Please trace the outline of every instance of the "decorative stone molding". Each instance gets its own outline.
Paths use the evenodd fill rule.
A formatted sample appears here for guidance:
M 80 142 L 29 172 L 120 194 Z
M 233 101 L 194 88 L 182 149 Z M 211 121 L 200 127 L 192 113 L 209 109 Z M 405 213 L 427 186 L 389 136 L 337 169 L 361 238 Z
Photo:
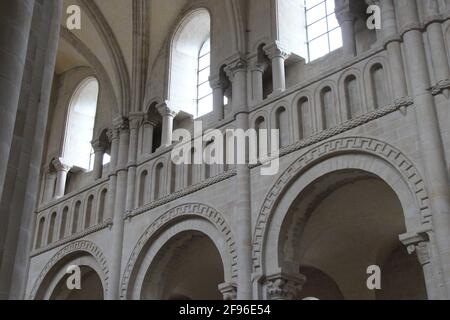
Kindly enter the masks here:
M 232 81 L 236 73 L 241 72 L 245 72 L 247 69 L 247 64 L 245 60 L 241 58 L 239 58 L 235 60 L 227 65 L 224 70 L 230 81 Z
M 236 300 L 237 298 L 237 287 L 235 283 L 224 283 L 219 285 L 219 290 L 222 294 L 223 296 L 223 300 L 226 301 Z
M 170 104 L 170 102 L 169 101 L 165 101 L 157 106 L 157 109 L 159 113 L 160 113 L 162 117 L 169 116 L 174 118 L 175 116 L 176 118 L 177 113 Z
M 124 219 L 130 219 L 136 216 L 147 212 L 153 209 L 161 206 L 168 203 L 196 192 L 203 189 L 232 177 L 236 175 L 236 171 L 237 170 L 233 169 L 211 178 L 189 187 L 166 196 L 147 205 L 141 208 L 127 212 L 127 213 Z
M 448 93 L 450 89 L 450 79 L 446 79 L 446 80 L 439 81 L 436 85 L 431 88 L 432 93 L 434 96 L 438 95 L 442 93 L 446 93 L 446 97 L 448 98 Z
M 381 109 L 376 110 L 352 119 L 344 122 L 334 127 L 322 131 L 312 136 L 293 144 L 281 149 L 279 153 L 280 157 L 287 155 L 328 139 L 358 127 L 389 114 L 413 105 L 412 99 L 408 97 L 397 100 L 393 103 Z M 263 163 L 269 162 L 274 159 L 269 157 Z M 259 164 L 249 166 L 253 168 L 261 165 L 262 163 L 257 163 Z
M 232 279 L 237 279 L 237 254 L 235 244 L 231 230 L 227 223 L 221 214 L 213 208 L 203 204 L 197 203 L 191 203 L 175 207 L 163 214 L 148 227 L 139 239 L 132 252 L 127 263 L 122 279 L 120 295 L 121 299 L 126 299 L 129 284 L 132 273 L 139 256 L 147 243 L 160 231 L 165 227 L 183 218 L 196 217 L 204 218 L 215 226 L 220 233 L 222 233 L 226 244 L 231 263 L 231 273 Z
M 263 50 L 271 60 L 275 58 L 276 57 L 280 57 L 284 59 L 284 60 L 288 59 L 291 54 L 291 52 L 285 48 L 278 42 L 274 42 L 274 43 L 264 46 Z
M 57 159 L 54 159 L 52 162 L 52 164 L 57 172 L 63 171 L 64 172 L 69 172 L 71 170 L 71 166 L 67 165 L 63 163 L 61 158 Z
M 267 295 L 268 300 L 295 300 L 298 295 L 301 291 L 305 282 L 306 282 L 306 277 L 300 274 L 296 275 L 290 275 L 283 273 L 280 273 L 273 275 L 266 277 Z
M 407 233 L 399 236 L 400 241 L 405 245 L 409 254 L 413 254 L 415 252 L 419 261 L 419 263 L 423 266 L 430 263 L 429 243 L 430 241 L 429 237 L 428 232 L 431 232 L 431 228 L 424 228 L 416 232 Z
M 29 300 L 34 300 L 36 296 L 37 292 L 41 285 L 44 279 L 54 266 L 64 258 L 72 254 L 85 252 L 93 256 L 102 270 L 104 274 L 98 276 L 102 277 L 104 286 L 105 286 L 104 291 L 106 293 L 108 289 L 109 275 L 109 270 L 106 259 L 103 254 L 101 250 L 92 242 L 85 240 L 75 242 L 71 243 L 56 253 L 47 263 L 36 280 L 32 289 L 29 295 Z
M 267 194 L 262 204 L 259 215 L 257 218 L 253 236 L 252 255 L 254 272 L 256 272 L 261 268 L 263 247 L 267 230 L 266 230 L 276 206 L 278 199 L 282 196 L 293 180 L 299 176 L 314 164 L 319 162 L 323 159 L 337 155 L 347 153 L 363 153 L 373 155 L 386 161 L 399 172 L 409 187 L 416 201 L 416 205 L 420 212 L 422 220 L 426 221 L 431 215 L 429 199 L 424 182 L 419 172 L 412 162 L 400 151 L 394 147 L 384 142 L 372 138 L 360 137 L 346 137 L 324 142 L 307 151 L 303 154 L 287 169 L 282 173 Z
M 66 244 L 80 239 L 104 229 L 111 228 L 113 222 L 111 218 L 109 218 L 102 223 L 72 235 L 66 238 L 59 241 L 53 243 L 47 246 L 31 252 L 30 257 L 34 257 L 42 254 L 49 251 Z

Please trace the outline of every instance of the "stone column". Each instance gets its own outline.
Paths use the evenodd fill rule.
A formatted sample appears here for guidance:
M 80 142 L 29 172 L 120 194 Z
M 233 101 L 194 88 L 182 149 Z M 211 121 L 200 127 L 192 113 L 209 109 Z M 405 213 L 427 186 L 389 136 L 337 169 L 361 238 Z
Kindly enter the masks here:
M 306 277 L 300 274 L 293 275 L 282 273 L 277 274 L 266 277 L 267 298 L 270 300 L 295 300 L 301 291 L 305 282 L 306 282 Z
M 236 300 L 237 296 L 237 292 L 236 285 L 233 283 L 224 283 L 219 285 L 219 290 L 222 294 L 223 296 L 223 300 L 226 301 Z
M 114 212 L 112 234 L 112 247 L 111 270 L 111 275 L 110 288 L 108 288 L 108 294 L 106 298 L 109 300 L 117 300 L 119 297 L 120 282 L 121 274 L 121 265 L 123 244 L 124 222 L 124 217 L 126 206 L 127 182 L 127 167 L 130 136 L 128 121 L 122 119 L 122 123 L 119 124 L 119 139 L 118 158 L 116 170 L 117 177 L 115 201 L 114 206 Z
M 29 36 L 34 6 L 34 0 L 18 0 L 14 1 L 0 1 L 0 59 L 1 63 L 0 74 L 0 161 L 0 195 L 2 194 L 4 185 L 16 117 L 21 89 L 21 85 L 23 76 Z
M 253 104 L 257 104 L 263 101 L 263 76 L 264 72 L 268 66 L 265 64 L 257 62 L 253 63 L 251 67 L 252 87 L 252 98 Z
M 278 43 L 276 41 L 275 43 L 268 45 L 263 48 L 266 53 L 271 61 L 272 65 L 273 90 L 272 96 L 278 94 L 286 90 L 285 67 L 285 63 L 286 59 L 290 56 L 290 52 L 289 52 Z
M 210 85 L 213 91 L 213 107 L 214 121 L 218 122 L 224 119 L 224 93 L 225 85 L 222 80 L 218 77 L 214 79 L 210 79 Z
M 173 123 L 175 117 L 176 117 L 177 113 L 170 107 L 168 102 L 164 102 L 157 107 L 158 112 L 160 113 L 163 119 L 162 130 L 161 144 L 161 148 L 169 147 L 172 145 Z
M 107 146 L 101 141 L 97 140 L 91 143 L 94 151 L 94 155 L 95 155 L 94 161 L 93 176 L 95 180 L 101 179 L 103 174 L 103 161 Z
M 153 144 L 154 130 L 156 126 L 156 123 L 152 121 L 146 116 L 142 124 L 143 136 L 142 138 L 143 142 L 142 141 L 143 145 L 142 151 L 144 155 L 148 155 L 152 154 L 153 148 Z
M 237 202 L 234 210 L 233 221 L 236 231 L 238 273 L 237 288 L 237 300 L 247 300 L 252 299 L 252 281 L 251 277 L 252 269 L 251 244 L 251 204 L 250 193 L 251 195 L 250 171 L 248 165 L 248 146 L 242 146 L 238 146 L 238 153 L 244 151 L 246 156 L 244 163 L 238 163 L 236 166 L 237 170 L 236 185 Z M 235 116 L 236 129 L 248 130 L 249 125 L 248 121 L 247 90 L 247 66 L 245 60 L 238 59 L 226 67 L 226 72 L 232 83 L 233 103 L 233 112 Z M 245 147 L 245 151 L 239 148 Z
M 447 299 L 450 291 L 450 193 L 448 185 L 448 177 L 443 144 L 438 121 L 435 102 L 430 89 L 431 85 L 421 26 L 418 15 L 417 1 L 399 0 L 396 2 L 404 40 L 406 61 L 409 72 L 412 94 L 414 101 L 414 110 L 416 114 L 418 135 L 422 162 L 424 167 L 432 212 L 433 225 L 436 238 L 436 243 L 447 291 Z
M 440 295 L 438 291 L 439 288 L 436 288 L 434 278 L 434 272 L 430 257 L 429 246 L 429 242 L 430 240 L 426 230 L 420 232 L 416 232 L 400 235 L 400 241 L 404 244 L 407 249 L 409 254 L 416 254 L 419 262 L 422 266 L 427 292 L 428 298 L 431 300 L 435 300 L 439 298 Z
M 135 186 L 137 166 L 137 159 L 138 137 L 138 131 L 139 127 L 142 122 L 142 115 L 136 114 L 130 116 L 130 140 L 128 158 L 128 166 L 127 190 L 126 201 L 126 211 L 128 211 L 135 208 Z
M 352 57 L 356 56 L 357 52 L 356 48 L 355 29 L 355 25 L 356 17 L 351 11 L 350 13 L 350 9 L 347 5 L 346 7 L 336 8 L 336 16 L 338 20 L 341 27 L 342 33 L 343 47 L 344 57 Z
M 49 169 L 46 173 L 46 180 L 45 184 L 44 195 L 43 199 L 44 203 L 48 203 L 49 202 L 53 199 L 54 191 L 55 186 L 56 174 L 50 170 Z
M 228 65 L 225 69 L 225 71 L 229 79 L 232 84 L 232 105 L 233 113 L 235 114 L 243 111 L 247 113 L 247 65 L 244 60 L 239 58 Z
M 108 218 L 114 218 L 114 208 L 116 192 L 117 176 L 116 172 L 118 156 L 119 142 L 119 130 L 116 128 L 114 128 L 109 130 L 107 134 L 109 141 L 111 145 L 111 159 L 109 167 L 110 168 L 109 175 L 108 199 L 108 211 L 110 215 Z
M 425 6 L 426 10 L 426 16 L 425 23 L 427 26 L 427 34 L 430 47 L 431 59 L 434 73 L 437 83 L 442 83 L 450 78 L 450 70 L 442 27 L 440 14 L 439 13 L 439 5 L 437 0 L 426 0 Z M 449 89 L 445 89 L 444 93 L 448 98 L 449 94 Z
M 56 170 L 56 183 L 55 187 L 54 198 L 57 199 L 64 197 L 67 177 L 68 172 L 70 171 L 71 167 L 62 163 L 60 159 L 56 160 L 55 159 L 52 163 Z
M 397 25 L 393 0 L 367 0 L 368 3 L 380 6 L 381 8 L 382 25 L 381 34 L 385 42 L 389 60 L 389 64 L 391 71 L 394 89 L 394 99 L 399 99 L 408 96 L 405 72 L 401 48 L 401 39 L 398 34 Z

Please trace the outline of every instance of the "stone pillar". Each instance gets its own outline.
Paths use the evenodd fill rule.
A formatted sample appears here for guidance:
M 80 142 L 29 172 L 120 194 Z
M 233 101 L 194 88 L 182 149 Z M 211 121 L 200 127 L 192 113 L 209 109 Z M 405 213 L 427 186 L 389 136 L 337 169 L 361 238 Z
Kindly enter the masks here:
M 214 122 L 218 122 L 224 119 L 224 93 L 225 85 L 222 80 L 219 77 L 214 79 L 210 79 L 210 85 L 213 91 L 213 106 Z
M 55 159 L 52 163 L 56 170 L 56 183 L 55 187 L 54 198 L 57 199 L 64 197 L 67 177 L 68 172 L 70 171 L 71 167 L 62 163 L 60 159 L 56 160 Z
M 448 299 L 450 291 L 450 193 L 448 185 L 448 177 L 443 144 L 438 122 L 436 106 L 430 89 L 431 85 L 421 26 L 418 15 L 417 1 L 400 0 L 396 2 L 404 40 L 406 61 L 409 73 L 411 86 L 411 94 L 414 100 L 414 110 L 416 114 L 421 156 L 425 172 L 432 213 L 433 224 L 437 248 L 441 262 L 441 266 L 445 280 L 445 285 Z
M 142 124 L 143 136 L 142 141 L 143 139 L 143 146 L 142 150 L 143 154 L 148 155 L 152 154 L 153 148 L 153 142 L 154 132 L 156 125 L 156 123 L 152 121 L 146 116 Z
M 127 167 L 130 136 L 128 121 L 122 120 L 119 126 L 119 143 L 116 172 L 117 176 L 116 191 L 114 207 L 114 212 L 112 234 L 112 247 L 111 270 L 111 275 L 110 288 L 108 288 L 108 294 L 106 298 L 109 300 L 117 300 L 119 297 L 120 282 L 121 274 L 121 265 L 123 244 L 124 222 L 124 217 L 126 206 L 127 182 Z
M 246 157 L 244 163 L 238 163 L 236 166 L 237 170 L 236 185 L 236 193 L 238 196 L 233 217 L 233 221 L 236 230 L 238 275 L 237 286 L 237 300 L 248 300 L 252 299 L 252 281 L 251 277 L 252 269 L 251 244 L 251 226 L 250 171 L 248 165 L 248 146 L 245 146 L 245 150 L 237 150 L 241 152 L 245 151 Z M 245 61 L 237 58 L 234 62 L 227 66 L 225 70 L 232 83 L 233 103 L 233 112 L 235 116 L 236 129 L 248 130 L 249 124 L 248 117 L 247 94 L 247 66 Z
M 349 6 L 344 6 L 346 7 L 336 8 L 336 16 L 338 20 L 341 27 L 342 32 L 343 48 L 343 52 L 345 57 L 353 57 L 357 54 L 355 34 L 355 26 L 356 16 L 351 12 Z
M 226 301 L 236 300 L 237 297 L 237 293 L 236 284 L 232 283 L 224 283 L 219 285 L 219 290 L 222 294 L 223 296 L 223 300 Z
M 170 108 L 170 107 L 168 102 L 164 102 L 157 107 L 158 112 L 160 113 L 163 119 L 162 130 L 161 144 L 161 148 L 169 147 L 172 145 L 173 123 L 175 116 L 176 118 L 177 112 Z
M 263 101 L 263 76 L 264 72 L 268 66 L 265 64 L 257 62 L 253 63 L 251 67 L 252 89 L 252 98 L 253 104 L 257 104 Z
M 425 9 L 426 7 L 426 16 L 425 23 L 427 26 L 427 34 L 430 47 L 432 66 L 437 83 L 442 83 L 450 78 L 450 70 L 442 27 L 440 14 L 439 13 L 439 5 L 437 0 L 426 0 Z M 444 93 L 448 98 L 449 94 L 449 89 L 445 89 Z
M 391 72 L 392 76 L 393 84 L 394 99 L 399 99 L 408 96 L 405 72 L 401 48 L 401 39 L 398 35 L 397 24 L 393 0 L 369 0 L 368 3 L 380 6 L 381 8 L 382 25 L 381 34 L 386 44 Z
M 55 193 L 55 186 L 56 174 L 50 170 L 49 169 L 46 173 L 46 180 L 45 184 L 44 195 L 43 199 L 44 203 L 48 203 L 48 202 L 52 201 L 54 193 Z
M 409 233 L 400 235 L 399 240 L 404 244 L 407 249 L 409 254 L 416 254 L 419 262 L 422 266 L 427 292 L 428 298 L 431 300 L 435 300 L 439 298 L 439 288 L 436 288 L 434 278 L 434 273 L 433 266 L 431 262 L 430 254 L 429 249 L 429 242 L 430 240 L 426 230 L 425 231 Z
M 263 48 L 266 53 L 271 61 L 272 65 L 273 92 L 272 95 L 276 95 L 286 90 L 285 67 L 285 63 L 286 59 L 290 56 L 290 52 L 289 52 L 278 43 L 276 41 L 275 43 L 268 45 Z
M 21 89 L 21 85 L 23 76 L 29 36 L 34 6 L 34 0 L 18 0 L 14 1 L 0 1 L 0 59 L 1 63 L 0 74 L 0 161 L 0 196 L 3 192 L 3 190 L 12 140 Z
M 94 151 L 94 155 L 95 155 L 94 161 L 93 176 L 95 180 L 101 179 L 103 174 L 103 161 L 107 146 L 101 141 L 97 140 L 91 143 Z
M 306 277 L 300 274 L 291 275 L 283 273 L 279 273 L 274 275 L 268 276 L 266 279 L 267 299 L 272 300 L 295 300 L 301 291 L 305 282 L 306 282 Z
M 137 159 L 138 137 L 138 131 L 139 127 L 142 122 L 142 115 L 136 114 L 130 116 L 130 140 L 128 158 L 128 166 L 127 190 L 126 201 L 126 211 L 128 211 L 135 208 L 135 186 L 137 166 Z
M 116 192 L 117 176 L 116 172 L 118 156 L 119 142 L 119 130 L 116 128 L 114 128 L 109 130 L 107 134 L 109 141 L 111 145 L 111 159 L 109 167 L 110 169 L 109 176 L 108 199 L 108 211 L 110 215 L 108 218 L 114 218 L 114 209 Z
M 235 114 L 243 111 L 247 113 L 247 65 L 244 60 L 239 58 L 228 65 L 225 69 L 225 71 L 230 80 L 232 84 L 232 105 L 233 113 Z

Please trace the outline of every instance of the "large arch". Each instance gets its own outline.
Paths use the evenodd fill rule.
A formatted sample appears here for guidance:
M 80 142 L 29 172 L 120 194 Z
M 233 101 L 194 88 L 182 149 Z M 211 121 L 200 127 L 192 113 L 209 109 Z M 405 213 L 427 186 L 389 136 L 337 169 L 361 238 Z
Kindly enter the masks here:
M 223 266 L 224 282 L 232 284 L 236 282 L 237 276 L 237 256 L 234 239 L 231 230 L 223 216 L 216 210 L 206 205 L 194 203 L 195 204 L 185 204 L 174 208 L 161 215 L 156 221 L 151 224 L 141 236 L 131 254 L 122 277 L 121 291 L 120 294 L 121 299 L 139 299 L 141 296 L 142 288 L 147 272 L 155 258 L 163 247 L 176 236 L 188 232 L 200 233 L 208 238 L 214 245 L 220 254 Z
M 255 274 L 262 274 L 269 271 L 275 271 L 278 267 L 278 237 L 285 214 L 297 196 L 299 191 L 305 188 L 319 176 L 341 169 L 359 169 L 373 174 L 381 178 L 393 189 L 400 201 L 404 213 L 407 230 L 415 230 L 423 224 L 430 223 L 430 213 L 429 198 L 426 191 L 425 184 L 419 172 L 412 162 L 401 151 L 386 143 L 372 138 L 356 137 L 347 137 L 327 141 L 310 149 L 297 159 L 277 180 L 267 195 L 263 203 L 255 225 L 252 249 L 253 267 Z
M 48 299 L 52 298 L 55 288 L 65 279 L 67 267 L 73 265 L 79 265 L 82 269 L 82 274 L 86 275 L 88 273 L 93 274 L 96 282 L 99 278 L 103 291 L 102 298 L 106 297 L 109 286 L 109 270 L 106 259 L 100 248 L 90 241 L 85 240 L 81 240 L 72 243 L 66 246 L 56 253 L 47 263 L 36 280 L 29 294 L 29 300 L 42 299 Z

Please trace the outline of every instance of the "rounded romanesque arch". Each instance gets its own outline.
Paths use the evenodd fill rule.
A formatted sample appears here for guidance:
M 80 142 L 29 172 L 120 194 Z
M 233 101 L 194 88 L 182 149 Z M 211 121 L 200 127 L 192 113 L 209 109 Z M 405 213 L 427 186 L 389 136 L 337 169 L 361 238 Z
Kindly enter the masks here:
M 75 260 L 77 258 L 85 262 L 88 267 L 95 271 L 100 279 L 103 289 L 103 296 L 106 297 L 109 283 L 109 270 L 106 258 L 98 246 L 92 242 L 85 240 L 81 240 L 72 243 L 66 246 L 56 253 L 47 263 L 39 275 L 34 284 L 29 295 L 29 299 L 32 300 L 43 297 L 47 288 L 51 287 L 55 276 L 60 278 L 60 269 L 69 261 Z
M 209 238 L 214 244 L 218 250 L 222 259 L 225 281 L 229 283 L 236 283 L 237 275 L 237 256 L 234 239 L 230 228 L 222 215 L 215 209 L 206 205 L 196 203 L 181 205 L 171 209 L 162 215 L 147 228 L 145 232 L 141 235 L 131 254 L 122 277 L 120 299 L 126 299 L 136 296 L 137 292 L 142 283 L 137 285 L 137 279 L 143 282 L 143 276 L 150 265 L 155 255 L 174 237 L 187 231 L 192 231 L 201 233 Z
M 262 204 L 254 229 L 252 249 L 253 267 L 255 273 L 273 272 L 279 268 L 278 261 L 278 241 L 280 229 L 288 208 L 300 191 L 319 177 L 308 173 L 313 168 L 318 168 L 316 174 L 325 175 L 332 172 L 348 169 L 358 169 L 374 175 L 385 181 L 392 189 L 398 197 L 405 215 L 405 221 L 407 229 L 417 228 L 422 224 L 431 223 L 429 201 L 424 182 L 419 172 L 412 162 L 401 151 L 386 143 L 372 138 L 356 137 L 345 137 L 324 142 L 308 150 L 293 163 L 277 180 L 268 193 Z M 287 192 L 295 184 L 295 192 Z M 266 256 L 271 258 L 265 261 Z

